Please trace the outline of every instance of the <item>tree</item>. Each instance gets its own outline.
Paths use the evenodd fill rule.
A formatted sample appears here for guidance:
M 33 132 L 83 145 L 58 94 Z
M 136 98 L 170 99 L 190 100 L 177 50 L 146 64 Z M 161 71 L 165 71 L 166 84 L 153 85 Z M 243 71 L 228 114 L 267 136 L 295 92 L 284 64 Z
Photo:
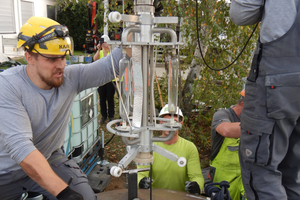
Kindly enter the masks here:
M 191 111 L 193 107 L 200 107 L 199 103 L 195 105 L 195 100 L 202 101 L 215 108 L 226 107 L 230 106 L 238 97 L 238 93 L 242 88 L 242 77 L 247 76 L 249 67 L 251 62 L 251 54 L 254 49 L 254 45 L 248 45 L 244 52 L 237 61 L 230 67 L 222 71 L 214 71 L 209 69 L 201 58 L 199 48 L 197 42 L 197 27 L 199 32 L 199 38 L 203 56 L 207 64 L 211 67 L 220 69 L 228 65 L 237 57 L 248 38 L 252 34 L 253 27 L 241 27 L 237 26 L 230 21 L 229 14 L 230 4 L 223 0 L 206 0 L 198 1 L 198 28 L 196 21 L 196 1 L 192 0 L 167 0 L 162 2 L 164 8 L 162 16 L 178 16 L 181 20 L 180 30 L 182 39 L 185 44 L 180 53 L 188 57 L 183 62 L 190 70 L 187 79 L 184 83 L 182 93 L 181 104 L 186 115 L 191 116 Z M 256 33 L 249 44 L 253 43 L 257 38 Z
M 62 3 L 59 7 L 59 11 L 57 15 L 57 21 L 61 24 L 63 24 L 67 26 L 69 30 L 70 34 L 73 38 L 74 42 L 74 49 L 77 50 L 81 50 L 83 49 L 83 45 L 85 42 L 85 30 L 87 29 L 88 25 L 88 20 L 87 9 L 86 4 L 82 3 L 71 3 L 67 5 L 64 5 L 63 7 Z M 80 16 L 82 17 L 77 17 Z
M 187 119 L 183 128 L 183 137 L 189 139 L 195 143 L 199 150 L 201 159 L 207 161 L 202 165 L 207 165 L 209 161 L 210 143 L 210 126 L 213 114 L 217 109 L 228 107 L 236 103 L 243 86 L 243 82 L 242 78 L 247 76 L 251 61 L 251 56 L 255 46 L 253 45 L 257 38 L 258 31 L 254 33 L 247 47 L 236 62 L 235 62 L 228 68 L 221 71 L 209 69 L 206 64 L 212 68 L 219 69 L 229 65 L 238 56 L 252 32 L 255 26 L 245 27 L 236 26 L 230 19 L 229 14 L 230 4 L 223 0 L 198 0 L 198 6 L 194 0 L 167 0 L 162 2 L 164 8 L 162 16 L 178 16 L 180 20 L 180 31 L 182 40 L 184 45 L 181 49 L 180 54 L 187 57 L 182 61 L 181 69 L 189 69 L 188 75 L 186 80 L 181 80 L 181 90 L 180 105 Z M 200 52 L 198 42 L 198 36 L 200 42 L 202 56 Z M 196 33 L 198 28 L 199 36 Z M 176 29 L 175 24 L 172 29 Z

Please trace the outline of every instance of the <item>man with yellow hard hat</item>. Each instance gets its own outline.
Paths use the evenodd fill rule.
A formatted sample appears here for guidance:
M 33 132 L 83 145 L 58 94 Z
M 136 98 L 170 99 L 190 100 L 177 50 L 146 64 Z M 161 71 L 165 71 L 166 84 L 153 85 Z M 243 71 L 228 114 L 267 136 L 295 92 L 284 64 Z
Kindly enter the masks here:
M 238 151 L 240 139 L 241 130 L 240 129 L 240 116 L 242 112 L 244 101 L 245 94 L 245 90 L 241 90 L 241 95 L 236 105 L 231 106 L 230 108 L 226 109 L 219 110 L 214 114 L 211 127 L 211 156 L 210 177 L 214 183 L 215 182 L 228 181 L 230 185 L 228 189 L 231 197 L 234 200 L 239 200 L 244 198 L 245 193 L 242 181 L 241 174 L 241 170 L 239 160 Z
M 110 81 L 114 78 L 111 62 L 111 55 L 115 65 L 115 69 L 118 75 L 118 61 L 123 57 L 121 48 L 115 48 L 110 55 L 93 63 L 66 66 L 66 55 L 72 53 L 73 49 L 72 39 L 69 35 L 68 28 L 48 18 L 40 17 L 31 17 L 21 28 L 18 37 L 18 48 L 24 48 L 28 64 L 8 69 L 0 74 L 1 91 L 0 96 L 0 161 L 0 200 L 15 199 L 20 199 L 22 193 L 30 191 L 40 193 L 47 199 L 53 200 L 57 199 L 62 200 L 91 200 L 97 198 L 88 183 L 87 177 L 73 160 L 68 160 L 63 149 L 65 135 L 74 99 L 78 93 L 86 89 L 98 86 Z

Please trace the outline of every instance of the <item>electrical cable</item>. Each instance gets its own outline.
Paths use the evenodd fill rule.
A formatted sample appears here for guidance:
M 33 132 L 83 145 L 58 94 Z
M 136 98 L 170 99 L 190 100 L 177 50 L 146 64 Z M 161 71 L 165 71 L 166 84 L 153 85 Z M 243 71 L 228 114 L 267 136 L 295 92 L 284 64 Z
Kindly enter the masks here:
M 237 60 L 241 55 L 245 49 L 247 45 L 254 33 L 259 23 L 259 22 L 256 24 L 252 32 L 244 46 L 241 51 L 235 59 L 230 64 L 225 67 L 219 69 L 211 67 L 208 65 L 203 55 L 200 44 L 199 35 L 199 31 L 198 14 L 198 0 L 196 0 L 196 20 L 197 36 L 197 40 L 199 48 L 200 53 L 203 60 L 206 66 L 210 69 L 216 71 L 221 71 L 230 67 L 233 63 L 237 61 Z
M 152 200 L 152 163 L 150 163 L 150 200 Z
M 115 135 L 114 133 L 109 140 L 104 144 L 104 147 L 108 145 L 114 137 Z

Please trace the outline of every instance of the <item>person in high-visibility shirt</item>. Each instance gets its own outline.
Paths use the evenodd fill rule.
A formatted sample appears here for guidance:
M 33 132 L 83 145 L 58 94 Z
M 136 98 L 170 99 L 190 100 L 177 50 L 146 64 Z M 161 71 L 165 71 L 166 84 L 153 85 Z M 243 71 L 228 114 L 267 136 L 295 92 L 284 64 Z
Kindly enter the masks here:
M 240 99 L 239 99 L 237 104 L 230 107 L 231 108 L 219 110 L 214 114 L 211 127 L 211 155 L 210 178 L 214 180 L 211 181 L 215 182 L 228 181 L 230 185 L 228 189 L 232 200 L 239 200 L 243 198 L 245 192 L 242 181 L 241 174 L 238 152 L 241 131 L 240 130 L 240 115 L 242 112 L 245 94 L 245 90 L 242 90 Z
M 193 194 L 200 194 L 204 187 L 204 180 L 201 169 L 198 150 L 195 145 L 191 142 L 183 138 L 178 135 L 179 131 L 175 131 L 174 137 L 170 140 L 166 142 L 153 142 L 157 145 L 175 154 L 179 157 L 185 157 L 188 163 L 183 167 L 178 166 L 177 162 L 172 161 L 161 155 L 153 151 L 152 178 L 153 179 L 152 186 L 154 188 L 169 189 L 171 190 L 186 191 Z M 148 189 L 150 186 L 149 170 L 144 172 L 138 172 L 138 178 L 139 188 Z M 168 110 L 168 104 L 166 104 L 159 113 L 159 117 L 167 118 L 171 118 L 171 115 Z M 183 123 L 183 115 L 181 110 L 177 107 L 176 113 L 179 113 L 180 116 L 174 115 L 174 120 L 178 122 Z M 163 131 L 161 136 L 166 137 L 169 133 L 169 131 Z M 139 166 L 138 164 L 137 168 L 144 168 L 147 166 Z
M 102 116 L 100 120 L 100 123 L 104 123 L 108 116 L 109 121 L 113 120 L 115 112 L 114 108 L 115 106 L 114 101 L 115 89 L 114 80 L 111 81 L 98 87 L 98 92 L 100 99 L 100 111 Z M 103 41 L 98 43 L 97 47 L 97 51 L 94 56 L 94 61 L 100 59 L 109 55 L 110 51 L 109 45 L 106 43 L 111 39 L 106 35 L 102 35 L 101 38 Z

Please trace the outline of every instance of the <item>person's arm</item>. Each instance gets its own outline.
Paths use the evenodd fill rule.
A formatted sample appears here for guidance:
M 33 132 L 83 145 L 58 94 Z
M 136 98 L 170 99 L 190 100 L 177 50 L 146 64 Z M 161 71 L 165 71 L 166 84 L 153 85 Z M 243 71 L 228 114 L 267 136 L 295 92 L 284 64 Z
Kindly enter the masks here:
M 225 137 L 232 138 L 240 138 L 241 133 L 240 126 L 240 122 L 232 122 L 234 123 L 228 122 L 223 122 L 216 127 L 216 131 L 221 135 Z
M 231 115 L 229 110 L 225 109 L 221 109 L 223 110 L 219 110 L 214 114 L 211 126 L 212 132 L 212 138 L 214 134 L 215 135 L 220 135 L 224 137 L 235 138 L 239 138 L 240 136 L 240 122 L 232 122 L 231 119 L 230 115 Z
M 231 1 L 230 12 L 230 17 L 233 22 L 238 25 L 244 26 L 247 25 L 251 25 L 259 22 L 261 18 L 262 14 L 261 6 L 263 2 L 263 0 L 233 0 Z
M 20 164 L 20 165 L 27 175 L 50 193 L 55 196 L 56 196 L 63 190 L 68 186 L 61 178 L 59 178 L 51 168 L 48 162 L 45 158 L 38 150 L 34 150 L 34 151 L 24 158 L 24 159 Z
M 26 174 L 48 191 L 60 200 L 64 200 L 71 196 L 74 200 L 80 199 L 81 195 L 68 188 L 66 183 L 64 182 L 53 172 L 46 159 L 36 148 L 33 143 L 32 124 L 30 120 L 29 114 L 27 111 L 28 107 L 25 108 L 23 103 L 19 98 L 29 98 L 25 94 L 21 92 L 23 88 L 18 86 L 22 85 L 16 80 L 15 82 L 11 81 L 20 77 L 16 77 L 8 79 L 4 76 L 0 76 L 0 85 L 2 86 L 2 90 L 0 94 L 0 102 L 3 102 L 0 106 L 0 144 L 1 154 L 5 155 L 1 161 L 0 170 L 1 173 L 7 173 L 8 170 L 12 171 L 23 169 Z
M 204 187 L 204 178 L 202 173 L 201 168 L 200 162 L 199 155 L 198 151 L 196 147 L 193 143 L 190 143 L 191 145 L 188 150 L 189 151 L 187 161 L 187 171 L 189 179 L 189 181 L 193 182 L 194 181 L 198 183 L 200 190 L 200 194 Z

